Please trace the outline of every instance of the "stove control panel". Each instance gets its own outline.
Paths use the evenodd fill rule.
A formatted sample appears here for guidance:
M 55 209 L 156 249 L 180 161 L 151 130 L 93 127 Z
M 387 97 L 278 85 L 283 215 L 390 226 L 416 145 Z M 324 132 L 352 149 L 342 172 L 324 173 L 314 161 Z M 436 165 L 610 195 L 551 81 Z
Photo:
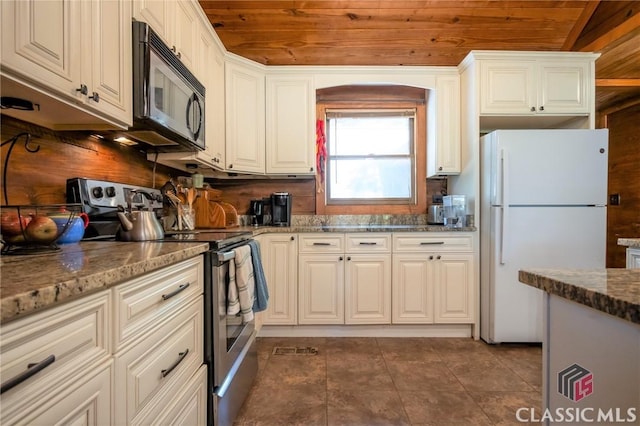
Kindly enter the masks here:
M 73 178 L 67 180 L 67 202 L 81 203 L 85 212 L 90 215 L 113 212 L 119 205 L 125 207 L 130 194 L 134 190 L 134 195 L 131 201 L 132 208 L 136 209 L 149 208 L 153 210 L 161 209 L 163 198 L 159 189 L 150 188 L 108 181 L 94 180 L 83 178 Z M 150 199 L 145 196 L 142 192 L 148 194 Z

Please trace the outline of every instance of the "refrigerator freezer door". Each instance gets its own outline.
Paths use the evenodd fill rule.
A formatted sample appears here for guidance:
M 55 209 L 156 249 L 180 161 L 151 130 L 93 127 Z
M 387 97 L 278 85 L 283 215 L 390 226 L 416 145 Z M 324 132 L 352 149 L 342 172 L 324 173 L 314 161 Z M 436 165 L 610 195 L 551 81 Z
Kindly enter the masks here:
M 482 316 L 490 321 L 481 337 L 490 342 L 542 342 L 542 291 L 518 282 L 518 270 L 530 268 L 561 268 L 566 269 L 605 268 L 606 207 L 514 207 L 510 209 L 508 221 L 502 224 L 502 208 L 491 207 L 491 253 L 482 253 L 481 268 L 489 268 L 488 273 L 482 271 L 481 291 L 490 291 L 489 298 L 484 298 L 482 309 L 489 309 Z
M 588 130 L 570 130 L 498 130 L 486 136 L 485 144 L 489 141 L 491 152 L 491 205 L 607 205 L 608 129 Z

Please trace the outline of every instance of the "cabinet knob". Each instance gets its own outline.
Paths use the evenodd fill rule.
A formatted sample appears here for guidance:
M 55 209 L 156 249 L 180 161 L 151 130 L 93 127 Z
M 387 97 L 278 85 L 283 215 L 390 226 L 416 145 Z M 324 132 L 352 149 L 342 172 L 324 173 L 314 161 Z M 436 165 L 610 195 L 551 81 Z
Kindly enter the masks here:
M 92 96 L 89 97 L 89 99 L 91 99 L 95 101 L 97 104 L 100 100 L 99 95 L 97 92 L 92 92 Z
M 439 255 L 435 258 L 438 260 L 442 259 L 441 258 L 441 255 Z
M 342 261 L 343 259 L 343 258 L 341 255 L 339 258 L 339 261 Z
M 443 169 L 443 167 L 441 166 L 437 169 L 440 171 L 444 170 Z
M 347 261 L 350 261 L 351 259 L 351 258 L 349 255 L 347 258 Z
M 228 166 L 229 169 L 232 169 L 233 167 L 232 163 L 231 165 L 230 163 Z
M 434 256 L 432 255 L 430 255 L 429 258 L 429 260 L 433 260 Z
M 535 112 L 536 110 L 535 106 L 532 106 L 530 110 L 531 112 Z
M 294 241 L 295 239 L 294 235 L 293 237 L 292 235 L 290 238 L 291 241 Z
M 310 172 L 313 172 L 314 170 L 314 168 L 312 167 L 310 167 Z
M 180 59 L 181 57 L 181 52 L 179 52 L 175 55 Z
M 176 53 L 177 49 L 175 45 L 174 44 L 171 48 L 171 51 L 175 53 Z
M 544 106 L 540 106 L 539 110 L 542 111 L 544 111 Z
M 79 88 L 76 89 L 76 92 L 80 92 L 83 95 L 87 95 L 88 93 L 88 89 L 86 85 L 85 84 L 81 84 Z

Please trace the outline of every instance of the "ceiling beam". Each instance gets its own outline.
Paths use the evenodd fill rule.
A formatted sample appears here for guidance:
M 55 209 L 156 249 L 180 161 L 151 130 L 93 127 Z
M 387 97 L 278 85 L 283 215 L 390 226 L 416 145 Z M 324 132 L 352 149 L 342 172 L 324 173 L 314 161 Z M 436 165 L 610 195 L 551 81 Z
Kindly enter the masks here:
M 595 1 L 588 1 L 583 10 L 568 35 L 561 49 L 561 50 L 566 51 L 571 50 L 580 36 L 582 32 L 600 3 L 600 0 Z
M 572 50 L 580 51 L 595 52 L 602 50 L 624 36 L 640 27 L 640 8 L 636 2 L 627 2 L 629 7 L 620 9 L 611 17 L 603 21 L 593 30 L 590 25 L 587 25 L 580 37 L 576 41 Z M 616 2 L 601 2 L 598 8 L 592 16 L 592 20 L 602 18 L 607 11 L 606 9 L 612 7 Z
M 640 87 L 640 78 L 629 78 L 625 79 L 621 78 L 619 79 L 596 79 L 596 87 Z

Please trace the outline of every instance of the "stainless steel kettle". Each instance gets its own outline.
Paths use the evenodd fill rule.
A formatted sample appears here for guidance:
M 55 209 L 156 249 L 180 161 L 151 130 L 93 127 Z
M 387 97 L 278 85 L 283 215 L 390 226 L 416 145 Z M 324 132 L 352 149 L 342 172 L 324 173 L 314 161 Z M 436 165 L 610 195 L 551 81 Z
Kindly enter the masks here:
M 127 209 L 125 210 L 122 206 L 118 206 L 118 211 L 117 215 L 120 221 L 121 226 L 118 233 L 117 238 L 123 241 L 143 241 L 158 240 L 164 238 L 164 230 L 157 218 L 154 211 L 148 209 L 144 210 L 132 210 L 132 201 L 134 196 L 138 193 L 150 200 L 152 199 L 151 195 L 145 191 L 137 190 L 131 190 L 127 199 Z

